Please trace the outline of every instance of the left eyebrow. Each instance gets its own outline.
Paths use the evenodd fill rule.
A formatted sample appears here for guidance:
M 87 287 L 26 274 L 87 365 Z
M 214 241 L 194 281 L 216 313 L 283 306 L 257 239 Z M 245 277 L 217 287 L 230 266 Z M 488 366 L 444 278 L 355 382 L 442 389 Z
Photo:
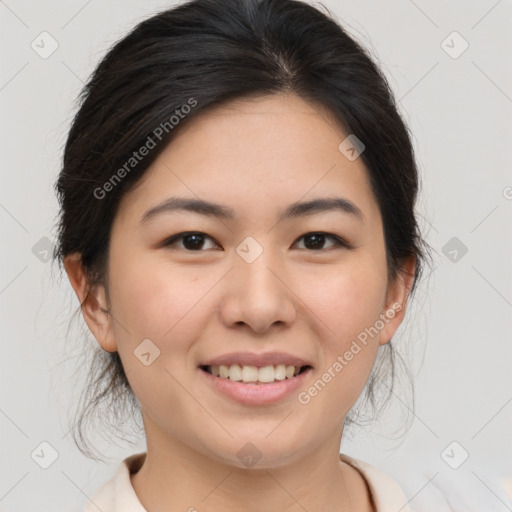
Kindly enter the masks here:
M 142 223 L 155 216 L 165 212 L 186 211 L 227 220 L 235 220 L 236 216 L 234 210 L 226 206 L 216 203 L 199 199 L 175 197 L 170 197 L 154 207 L 151 208 L 144 213 L 139 222 Z M 339 197 L 332 198 L 321 198 L 315 199 L 305 202 L 296 202 L 289 205 L 278 217 L 278 222 L 293 218 L 303 217 L 317 213 L 328 211 L 339 211 L 348 214 L 361 221 L 364 221 L 364 216 L 360 208 L 347 199 Z

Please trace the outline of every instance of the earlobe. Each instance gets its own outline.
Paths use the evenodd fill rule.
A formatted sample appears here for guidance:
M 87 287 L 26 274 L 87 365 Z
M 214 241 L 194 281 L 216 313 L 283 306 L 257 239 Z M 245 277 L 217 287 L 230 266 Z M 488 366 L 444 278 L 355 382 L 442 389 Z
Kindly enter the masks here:
M 104 286 L 98 285 L 90 287 L 85 270 L 81 263 L 81 253 L 74 253 L 65 257 L 64 262 L 65 269 L 71 284 L 79 300 L 83 316 L 89 328 L 103 350 L 110 352 L 114 352 L 117 350 L 111 317 Z
M 414 281 L 415 265 L 416 259 L 413 255 L 402 268 L 403 270 L 388 288 L 386 306 L 382 314 L 384 326 L 380 333 L 379 344 L 382 345 L 389 343 L 403 320 L 405 315 L 407 302 L 412 285 Z

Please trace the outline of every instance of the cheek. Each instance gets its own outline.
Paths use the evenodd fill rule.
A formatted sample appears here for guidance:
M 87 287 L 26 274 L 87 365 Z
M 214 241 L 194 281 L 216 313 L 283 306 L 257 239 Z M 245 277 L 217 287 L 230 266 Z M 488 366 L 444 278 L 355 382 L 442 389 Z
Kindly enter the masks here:
M 132 390 L 146 411 L 157 411 L 163 401 L 167 404 L 171 411 L 180 408 L 182 390 L 173 377 L 181 381 L 189 349 L 198 329 L 197 314 L 205 314 L 200 308 L 205 305 L 200 301 L 206 291 L 201 288 L 194 275 L 176 271 L 134 258 L 130 264 L 124 263 L 110 276 L 113 287 L 112 302 L 116 307 L 115 334 L 119 353 Z M 131 277 L 124 280 L 123 275 Z M 144 354 L 149 354 L 144 361 Z
M 127 255 L 124 262 L 117 266 L 111 277 L 111 282 L 113 287 L 112 302 L 115 306 L 120 322 L 125 321 L 127 329 L 136 336 L 144 338 L 155 338 L 163 342 L 187 323 L 187 313 L 199 303 L 204 293 L 200 283 L 190 271 L 186 272 L 163 262 Z
M 132 257 L 128 264 L 128 256 L 112 276 L 115 292 L 111 302 L 116 305 L 117 321 L 114 328 L 118 349 L 134 391 L 141 401 L 151 402 L 155 397 L 151 390 L 159 389 L 163 393 L 176 385 L 172 375 L 182 382 L 184 376 L 195 370 L 195 360 L 191 355 L 196 340 L 200 338 L 215 314 L 215 304 L 210 299 L 212 295 L 208 294 L 220 277 L 210 271 L 202 271 L 198 268 L 187 268 L 162 260 L 136 258 Z M 141 350 L 143 340 L 150 340 L 157 348 L 153 350 L 159 355 L 150 366 L 146 367 L 135 357 Z M 145 341 L 146 345 L 152 350 L 152 344 Z M 130 279 L 123 279 L 123 275 L 129 275 Z
M 339 414 L 346 413 L 359 396 L 373 367 L 378 349 L 379 331 L 374 328 L 381 314 L 386 288 L 384 268 L 370 260 L 366 261 L 362 256 L 358 262 L 330 274 L 329 279 L 317 280 L 316 286 L 304 285 L 304 292 L 307 298 L 305 302 L 321 321 L 317 322 L 321 331 L 319 337 L 322 341 L 320 357 L 322 365 L 318 372 L 321 380 L 328 383 L 329 390 L 324 396 L 326 405 L 332 401 L 340 404 Z M 321 281 L 324 286 L 318 286 Z
M 378 268 L 361 263 L 329 273 L 328 278 L 318 278 L 313 281 L 308 280 L 304 285 L 303 291 L 304 303 L 324 322 L 329 339 L 341 348 L 348 341 L 375 323 L 382 311 L 385 294 L 386 282 Z

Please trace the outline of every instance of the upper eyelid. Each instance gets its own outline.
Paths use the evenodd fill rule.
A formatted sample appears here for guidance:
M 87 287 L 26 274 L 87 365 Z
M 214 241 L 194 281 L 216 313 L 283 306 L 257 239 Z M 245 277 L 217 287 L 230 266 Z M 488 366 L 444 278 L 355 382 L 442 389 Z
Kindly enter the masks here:
M 337 246 L 343 247 L 344 246 L 348 248 L 357 248 L 342 236 L 336 235 L 333 233 L 322 231 L 309 231 L 299 236 L 294 243 L 301 239 L 307 235 L 314 234 L 322 234 L 334 241 Z M 218 245 L 220 245 L 218 241 L 213 237 L 204 232 L 196 231 L 185 231 L 187 232 L 178 233 L 169 237 L 164 241 L 162 245 L 165 246 L 173 244 L 183 239 L 184 237 L 195 234 L 204 236 L 211 239 L 213 241 Z M 198 251 L 186 251 L 189 252 L 203 252 L 200 250 Z

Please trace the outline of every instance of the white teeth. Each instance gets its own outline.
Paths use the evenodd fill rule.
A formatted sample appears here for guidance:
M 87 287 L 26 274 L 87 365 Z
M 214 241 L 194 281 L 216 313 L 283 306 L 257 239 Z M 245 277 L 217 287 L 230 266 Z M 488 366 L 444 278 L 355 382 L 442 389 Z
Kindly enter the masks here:
M 236 381 L 249 382 L 257 382 L 266 383 L 283 380 L 286 378 L 291 378 L 299 374 L 301 367 L 296 367 L 292 365 L 287 366 L 283 364 L 275 365 L 270 365 L 258 368 L 252 365 L 242 366 L 234 364 L 229 366 L 223 365 L 213 365 L 206 368 L 208 372 L 215 376 Z
M 244 366 L 243 365 L 241 374 L 242 378 L 242 381 L 247 382 L 256 382 L 259 378 L 259 372 L 257 367 L 255 366 Z
M 282 364 L 281 364 L 274 367 L 274 376 L 276 380 L 284 380 L 286 377 L 286 366 Z
M 242 380 L 242 368 L 238 365 L 233 365 L 229 367 L 228 372 L 228 377 L 232 380 L 238 381 Z
M 275 379 L 275 371 L 273 366 L 267 366 L 260 368 L 258 371 L 258 380 L 261 382 L 273 382 Z

